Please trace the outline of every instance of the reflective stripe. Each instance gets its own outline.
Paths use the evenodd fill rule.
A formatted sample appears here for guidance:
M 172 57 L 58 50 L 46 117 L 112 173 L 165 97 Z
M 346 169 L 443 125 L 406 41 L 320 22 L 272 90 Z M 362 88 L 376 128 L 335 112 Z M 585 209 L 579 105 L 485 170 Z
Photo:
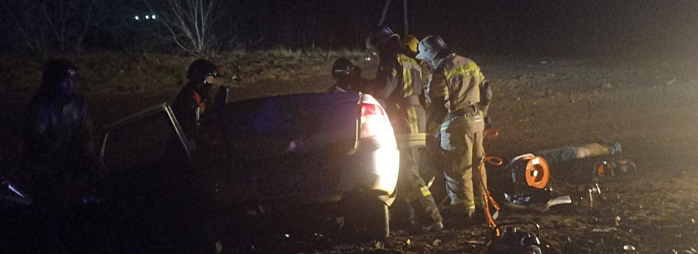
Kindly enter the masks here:
M 424 186 L 420 188 L 422 195 L 426 197 L 431 195 L 431 194 L 428 187 Z
M 426 144 L 426 134 L 424 133 L 419 133 L 417 134 L 397 134 L 395 135 L 398 147 L 399 148 L 411 147 L 418 146 L 425 146 Z
M 417 61 L 407 56 L 402 54 L 398 54 L 397 57 L 397 61 L 404 67 L 402 68 L 416 69 L 421 71 L 421 67 Z
M 483 80 L 479 80 L 482 76 L 482 72 L 481 74 L 480 69 L 474 62 L 469 62 L 467 65 L 463 66 L 457 66 L 451 69 L 444 72 L 446 79 L 450 81 L 458 75 L 462 75 L 465 77 L 469 77 L 476 76 L 478 79 L 478 83 Z
M 417 133 L 415 134 L 397 134 L 395 135 L 396 139 L 397 142 L 416 141 L 422 141 L 426 140 L 426 133 Z
M 415 62 L 401 62 L 402 67 L 408 69 L 413 69 L 420 70 L 421 73 L 421 67 Z
M 413 59 L 407 56 L 402 54 L 398 54 L 397 59 L 398 63 L 402 66 L 403 72 L 403 90 L 404 92 L 403 97 L 409 97 L 414 94 L 413 87 L 414 81 L 413 74 L 419 74 L 419 78 L 421 81 L 421 68 L 419 64 Z
M 468 96 L 467 93 L 474 93 L 474 97 L 480 98 L 480 91 L 479 87 L 473 87 L 469 79 L 474 78 L 475 84 L 479 85 L 484 80 L 484 76 L 475 62 L 470 61 L 463 65 L 455 66 L 450 69 L 442 71 L 449 91 L 449 95 L 446 95 L 450 103 L 450 111 L 455 111 L 461 108 L 458 102 L 459 102 L 458 98 L 451 98 L 450 95 L 457 96 Z M 465 94 L 459 94 L 462 89 L 464 84 L 470 85 L 464 89 L 473 89 Z M 460 80 L 457 78 L 460 77 Z
M 407 111 L 408 117 L 408 119 L 410 127 L 410 134 L 419 134 L 418 118 L 416 110 L 414 106 L 413 106 Z
M 466 207 L 466 208 L 470 210 L 474 210 L 475 209 L 475 205 L 474 201 L 463 201 L 463 203 Z
M 443 131 L 447 129 L 451 126 L 456 126 L 468 123 L 477 123 L 483 121 L 484 121 L 484 119 L 482 115 L 475 115 L 477 116 L 468 117 L 470 116 L 465 116 L 465 121 L 456 121 L 462 118 L 460 117 L 454 118 L 446 121 L 442 124 L 440 129 Z
M 403 68 L 403 81 L 404 85 L 403 90 L 404 92 L 403 97 L 407 98 L 408 97 L 412 96 L 413 92 L 413 82 L 410 70 L 411 69 Z

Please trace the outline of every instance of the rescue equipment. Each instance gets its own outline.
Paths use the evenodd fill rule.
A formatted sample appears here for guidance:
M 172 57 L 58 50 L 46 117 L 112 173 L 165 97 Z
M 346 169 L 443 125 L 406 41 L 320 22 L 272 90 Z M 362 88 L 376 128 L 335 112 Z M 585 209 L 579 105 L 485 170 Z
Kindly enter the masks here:
M 515 187 L 514 194 L 504 193 L 505 202 L 505 206 L 514 210 L 528 210 L 544 212 L 549 210 L 553 206 L 572 203 L 571 197 L 554 191 L 550 188 L 540 189 L 524 185 Z
M 494 228 L 492 239 L 488 244 L 482 253 L 491 254 L 525 254 L 542 254 L 541 246 L 541 242 L 538 236 L 540 233 L 540 226 L 534 222 L 526 221 L 528 222 L 515 222 L 502 224 Z M 513 226 L 517 226 L 526 225 L 531 226 L 535 229 L 535 233 L 534 233 Z
M 482 174 L 479 174 L 481 182 L 484 191 L 483 196 L 485 210 L 486 220 L 489 226 L 493 228 L 497 228 L 497 225 L 495 221 L 497 219 L 500 208 L 498 204 L 491 195 L 489 191 L 486 186 L 485 181 L 482 177 Z M 483 167 L 485 162 L 495 166 L 500 166 L 504 163 L 500 157 L 492 156 L 488 156 L 483 151 L 483 156 L 484 160 L 480 166 Z M 483 132 L 483 137 L 489 139 L 496 138 L 499 134 L 498 130 L 494 129 L 488 129 Z M 493 215 L 490 211 L 490 202 L 496 210 Z
M 625 159 L 619 158 L 621 159 L 609 159 L 600 161 L 595 164 L 593 173 L 592 178 L 595 182 L 603 178 L 614 177 L 626 177 L 633 174 L 637 173 L 637 169 L 635 165 L 632 161 Z
M 488 224 L 489 227 L 493 228 L 497 228 L 497 225 L 495 221 L 498 217 L 498 215 L 500 208 L 498 204 L 491 195 L 485 184 L 481 174 L 480 173 L 481 182 L 484 192 L 483 196 L 485 211 L 486 220 Z M 490 211 L 490 201 L 495 210 L 496 210 L 493 215 Z
M 516 157 L 511 161 L 509 165 L 512 175 L 512 179 L 515 184 L 519 184 L 541 189 L 545 188 L 550 178 L 550 172 L 548 164 L 542 157 L 531 154 L 524 154 Z
M 501 157 L 493 156 L 487 156 L 485 153 L 484 158 L 485 162 L 495 166 L 500 166 L 504 163 Z M 496 129 L 486 129 L 483 133 L 483 137 L 487 139 L 492 139 L 498 137 L 499 133 L 500 132 Z

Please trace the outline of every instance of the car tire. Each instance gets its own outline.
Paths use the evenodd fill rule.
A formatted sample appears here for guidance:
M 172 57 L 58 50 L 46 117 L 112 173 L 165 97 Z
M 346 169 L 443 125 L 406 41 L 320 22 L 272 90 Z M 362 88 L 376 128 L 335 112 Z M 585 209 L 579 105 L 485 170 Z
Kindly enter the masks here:
M 367 211 L 368 219 L 367 232 L 368 236 L 372 239 L 385 239 L 389 237 L 389 211 L 388 206 L 381 201 L 377 200 L 377 201 L 367 204 Z
M 351 238 L 362 240 L 382 240 L 388 238 L 389 234 L 389 213 L 388 206 L 382 201 L 375 196 L 365 195 L 359 195 L 346 199 L 343 211 L 344 216 L 343 231 Z

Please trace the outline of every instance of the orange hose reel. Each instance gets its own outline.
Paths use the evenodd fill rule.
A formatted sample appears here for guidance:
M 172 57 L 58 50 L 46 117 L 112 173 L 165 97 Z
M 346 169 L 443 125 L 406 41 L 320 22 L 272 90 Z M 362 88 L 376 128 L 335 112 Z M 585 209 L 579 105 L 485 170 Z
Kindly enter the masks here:
M 524 159 L 528 161 L 525 168 L 525 178 L 526 182 L 529 186 L 541 189 L 545 188 L 548 182 L 550 177 L 550 173 L 548 164 L 541 156 L 535 156 Z
M 550 171 L 547 162 L 541 156 L 535 156 L 531 154 L 520 156 L 514 159 L 515 163 L 513 170 L 514 170 L 513 174 L 515 182 L 527 185 L 531 187 L 542 189 L 546 187 L 550 177 Z

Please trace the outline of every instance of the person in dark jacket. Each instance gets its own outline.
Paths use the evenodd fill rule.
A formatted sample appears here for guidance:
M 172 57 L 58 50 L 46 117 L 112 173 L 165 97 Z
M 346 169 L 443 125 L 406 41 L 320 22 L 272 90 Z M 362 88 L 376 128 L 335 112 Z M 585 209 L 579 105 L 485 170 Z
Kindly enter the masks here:
M 197 59 L 190 64 L 187 73 L 188 82 L 180 91 L 171 106 L 177 120 L 187 139 L 187 143 L 196 151 L 205 153 L 215 148 L 216 132 L 210 129 L 216 124 L 206 124 L 207 120 L 211 120 L 216 112 L 226 103 L 229 87 L 225 86 L 219 87 L 215 98 L 211 98 L 209 94 L 214 85 L 219 85 L 220 79 L 216 80 L 218 70 L 215 64 L 205 59 Z M 213 211 L 204 200 L 200 200 L 194 207 L 191 221 L 196 221 L 195 225 L 190 225 L 197 233 L 205 249 L 214 248 L 216 253 L 220 252 L 221 247 L 217 237 L 219 233 L 214 222 L 215 216 L 209 212 Z M 174 139 L 170 145 L 170 160 L 181 159 L 181 143 Z M 198 164 L 199 157 L 195 155 L 187 154 L 194 164 Z
M 189 80 L 186 85 L 182 88 L 172 104 L 173 111 L 182 129 L 190 144 L 194 146 L 198 135 L 199 126 L 203 117 L 216 107 L 225 104 L 228 92 L 228 88 L 223 88 L 219 89 L 215 99 L 216 105 L 212 105 L 213 101 L 209 94 L 214 82 L 214 78 L 218 75 L 218 70 L 214 63 L 204 59 L 198 59 L 191 63 L 187 72 L 187 79 Z
M 337 83 L 328 90 L 329 93 L 358 92 L 366 93 L 366 84 L 369 82 L 361 77 L 362 69 L 358 66 L 354 65 L 350 60 L 344 57 L 340 57 L 333 63 L 332 70 L 332 74 Z
M 405 202 L 409 211 L 415 211 L 414 208 L 419 207 L 421 213 L 425 214 L 424 219 L 420 221 L 420 216 L 413 216 L 412 212 L 408 212 L 411 221 L 415 226 L 422 224 L 424 229 L 443 229 L 442 218 L 429 189 L 420 175 L 419 166 L 420 155 L 425 146 L 425 128 L 426 118 L 424 109 L 420 102 L 419 97 L 422 92 L 422 70 L 416 60 L 408 56 L 406 51 L 401 45 L 399 35 L 393 33 L 391 29 L 385 26 L 379 28 L 367 38 L 366 45 L 368 53 L 379 56 L 379 65 L 376 76 L 370 89 L 374 97 L 383 103 L 394 130 L 400 155 L 400 170 L 398 184 L 398 202 Z
M 73 94 L 79 80 L 77 69 L 70 61 L 59 59 L 48 61 L 44 66 L 42 82 L 36 94 L 29 103 L 25 116 L 23 139 L 23 158 L 25 162 L 26 175 L 30 177 L 29 192 L 44 220 L 47 220 L 56 252 L 59 253 L 66 250 L 65 244 L 69 244 L 73 235 L 69 229 L 75 218 L 72 211 L 73 205 L 80 202 L 83 195 L 98 177 L 92 167 L 93 153 L 92 124 L 85 99 Z
M 23 135 L 25 160 L 28 164 L 29 169 L 36 180 L 45 181 L 68 176 L 93 179 L 97 176 L 92 169 L 94 143 L 92 135 L 92 123 L 88 110 L 86 100 L 74 94 L 74 89 L 79 80 L 77 69 L 71 62 L 61 59 L 49 61 L 45 64 L 41 86 L 29 104 L 25 116 L 24 131 Z

